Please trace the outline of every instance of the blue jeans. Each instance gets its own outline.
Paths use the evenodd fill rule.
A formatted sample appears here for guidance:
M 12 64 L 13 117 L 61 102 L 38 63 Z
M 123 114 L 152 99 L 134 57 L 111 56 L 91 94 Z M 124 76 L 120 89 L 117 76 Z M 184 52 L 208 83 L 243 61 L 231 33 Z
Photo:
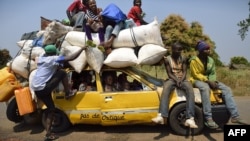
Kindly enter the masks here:
M 203 108 L 203 112 L 206 119 L 212 118 L 211 102 L 210 99 L 210 90 L 211 90 L 208 84 L 202 81 L 195 80 L 194 87 L 196 87 L 200 90 L 202 102 Z M 222 91 L 222 97 L 226 105 L 226 107 L 230 113 L 232 118 L 239 117 L 238 109 L 237 108 L 235 102 L 233 98 L 232 92 L 230 88 L 224 84 L 220 82 L 218 82 L 218 89 Z
M 74 27 L 82 27 L 83 25 L 84 20 L 85 22 L 85 12 L 81 11 L 79 12 L 73 16 L 73 20 L 75 24 L 74 23 Z
M 171 93 L 174 89 L 176 86 L 176 82 L 174 80 L 170 79 L 168 79 L 168 80 L 164 82 L 164 85 L 162 94 L 160 102 L 159 113 L 161 113 L 162 117 L 168 117 L 169 103 L 169 97 Z M 184 80 L 180 89 L 184 90 L 184 93 L 185 91 L 187 101 L 186 102 L 186 118 L 189 118 L 194 117 L 194 93 L 192 85 L 190 81 Z
M 110 25 L 107 26 L 105 32 L 105 41 L 109 41 L 107 40 L 109 39 L 111 35 L 115 35 L 117 37 L 120 31 L 120 30 L 124 29 L 124 25 L 125 27 L 124 22 L 120 22 L 118 23 L 113 27 Z

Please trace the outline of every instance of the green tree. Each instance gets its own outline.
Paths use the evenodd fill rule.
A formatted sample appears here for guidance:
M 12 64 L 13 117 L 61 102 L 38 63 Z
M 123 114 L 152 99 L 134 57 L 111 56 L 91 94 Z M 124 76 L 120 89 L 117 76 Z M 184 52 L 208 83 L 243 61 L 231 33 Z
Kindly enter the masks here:
M 249 6 L 249 17 L 244 20 L 240 21 L 237 25 L 241 28 L 238 30 L 239 35 L 240 35 L 242 40 L 244 40 L 247 35 L 248 29 L 250 25 L 250 0 L 248 4 Z
M 216 48 L 215 43 L 211 40 L 209 36 L 204 34 L 202 25 L 198 22 L 192 22 L 190 26 L 180 15 L 171 14 L 163 21 L 160 27 L 161 32 L 162 36 L 166 38 L 166 40 L 163 40 L 164 45 L 168 48 L 169 48 L 171 44 L 177 41 L 183 44 L 185 48 L 184 51 L 185 56 L 196 55 L 196 51 L 195 48 L 196 44 L 199 40 L 203 40 L 207 42 L 210 45 L 212 53 L 211 56 L 214 58 L 216 65 L 222 66 L 222 62 L 219 59 L 219 55 L 216 53 L 215 48 Z
M 7 62 L 11 60 L 12 58 L 10 55 L 8 50 L 6 49 L 0 49 L 0 68 L 2 68 L 6 66 Z
M 231 58 L 230 63 L 233 64 L 241 64 L 248 65 L 249 63 L 247 59 L 243 57 L 239 56 Z

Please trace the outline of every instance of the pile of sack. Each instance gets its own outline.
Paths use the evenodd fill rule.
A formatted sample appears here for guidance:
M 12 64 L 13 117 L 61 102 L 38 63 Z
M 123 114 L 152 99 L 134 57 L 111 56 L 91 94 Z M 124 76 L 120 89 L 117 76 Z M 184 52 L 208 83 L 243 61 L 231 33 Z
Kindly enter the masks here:
M 95 71 L 99 73 L 103 65 L 106 65 L 115 68 L 121 68 L 130 66 L 141 65 L 152 65 L 158 63 L 163 57 L 168 50 L 164 47 L 160 32 L 158 21 L 156 20 L 146 25 L 124 29 L 120 31 L 119 35 L 116 38 L 112 46 L 113 48 L 112 52 L 108 56 L 104 56 L 104 53 L 97 47 L 88 47 L 74 60 L 69 62 L 69 64 L 76 72 L 80 73 L 87 65 L 94 69 Z M 75 52 L 81 48 L 86 46 L 86 36 L 85 32 L 73 31 L 72 27 L 64 25 L 57 21 L 53 21 L 43 30 L 41 30 L 36 33 L 36 38 L 28 39 L 23 39 L 17 42 L 17 44 L 20 48 L 19 54 L 11 61 L 6 65 L 16 74 L 22 77 L 31 82 L 34 74 L 36 70 L 37 66 L 35 62 L 35 58 L 45 53 L 43 46 L 45 44 L 53 44 L 59 40 L 61 41 L 61 45 L 58 48 L 61 54 L 67 56 Z M 99 42 L 98 33 L 92 33 L 93 40 L 98 46 Z M 32 96 L 34 99 L 34 94 L 32 91 Z
M 138 65 L 152 65 L 158 63 L 166 53 L 168 51 L 164 47 L 160 32 L 158 21 L 155 20 L 147 25 L 144 25 L 125 29 L 120 31 L 118 37 L 114 40 L 112 52 L 108 56 L 104 57 L 104 53 L 96 47 L 88 47 L 74 60 L 69 62 L 69 63 L 75 71 L 80 73 L 84 68 L 88 65 L 93 68 L 96 72 L 100 72 L 102 66 L 105 65 L 115 68 L 119 68 Z M 61 39 L 61 46 L 58 48 L 62 54 L 66 56 L 71 54 L 83 47 L 86 46 L 86 37 L 85 32 L 73 31 L 72 27 L 64 25 L 57 21 L 53 21 L 43 30 L 39 31 L 37 34 L 37 38 L 33 40 L 22 40 L 17 42 L 17 44 L 21 49 L 21 53 L 12 61 L 11 66 L 12 70 L 16 73 L 24 77 L 24 78 L 28 78 L 29 73 L 33 70 L 36 69 L 36 65 L 34 61 L 35 57 L 36 57 L 44 53 L 42 46 L 44 44 L 50 44 L 54 43 L 59 39 Z M 98 46 L 99 42 L 98 33 L 92 33 L 93 40 Z

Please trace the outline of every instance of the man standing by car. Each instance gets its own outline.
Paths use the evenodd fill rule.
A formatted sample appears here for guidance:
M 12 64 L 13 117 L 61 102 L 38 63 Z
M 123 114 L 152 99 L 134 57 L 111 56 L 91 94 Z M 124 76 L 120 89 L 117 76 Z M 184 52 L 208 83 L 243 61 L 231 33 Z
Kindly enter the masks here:
M 186 79 L 187 69 L 187 59 L 182 56 L 181 53 L 183 49 L 182 45 L 177 42 L 172 45 L 172 54 L 164 58 L 164 62 L 168 76 L 169 78 L 164 82 L 163 91 L 161 97 L 159 111 L 158 116 L 152 119 L 153 122 L 160 124 L 166 124 L 167 122 L 169 106 L 169 97 L 171 93 L 174 89 L 175 88 L 184 90 L 186 95 L 187 100 L 186 103 L 186 120 L 184 124 L 184 125 L 189 127 L 192 128 L 198 128 L 194 120 L 194 93 L 193 88 L 191 82 Z

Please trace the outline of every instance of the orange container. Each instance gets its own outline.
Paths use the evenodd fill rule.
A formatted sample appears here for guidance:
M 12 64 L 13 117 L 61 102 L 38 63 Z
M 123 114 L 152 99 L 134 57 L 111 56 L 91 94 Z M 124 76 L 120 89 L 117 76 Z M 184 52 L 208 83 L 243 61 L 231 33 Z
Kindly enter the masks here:
M 13 95 L 14 97 L 14 90 L 21 87 L 20 86 L 20 85 L 18 81 L 14 79 L 15 80 L 11 79 L 6 79 L 0 86 L 0 102 L 8 101 Z
M 18 89 L 14 91 L 15 93 L 17 104 L 19 110 L 19 114 L 22 115 L 28 114 L 34 112 L 36 110 L 35 101 L 33 100 L 32 99 L 31 93 L 29 87 L 25 87 L 21 89 Z
M 6 79 L 10 78 L 11 79 L 15 79 L 15 78 L 14 74 L 10 73 L 8 67 L 5 67 L 1 69 L 0 72 L 0 85 L 4 82 L 5 82 Z

